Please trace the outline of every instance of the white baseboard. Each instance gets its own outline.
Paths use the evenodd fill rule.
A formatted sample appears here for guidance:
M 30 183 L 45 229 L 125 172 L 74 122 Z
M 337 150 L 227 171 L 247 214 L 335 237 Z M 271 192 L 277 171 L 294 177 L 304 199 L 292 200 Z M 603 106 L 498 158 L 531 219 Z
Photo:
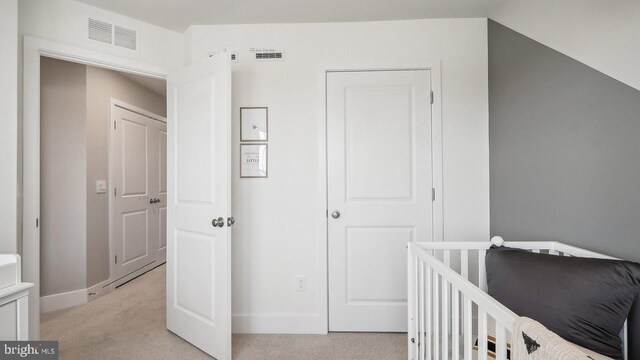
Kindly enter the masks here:
M 87 289 L 80 289 L 82 290 L 77 290 L 63 293 L 40 297 L 40 312 L 43 313 L 50 312 L 67 308 L 87 303 L 88 300 L 87 295 Z
M 111 292 L 118 286 L 158 266 L 157 261 L 138 270 L 115 281 L 108 279 L 92 286 L 90 288 L 77 290 L 63 293 L 46 296 L 40 298 L 40 312 L 43 313 L 64 309 L 84 304 L 91 300 L 98 298 Z
M 248 334 L 327 334 L 328 330 L 326 320 L 321 318 L 318 314 L 305 315 L 301 314 L 234 314 L 232 317 L 232 325 L 233 333 Z

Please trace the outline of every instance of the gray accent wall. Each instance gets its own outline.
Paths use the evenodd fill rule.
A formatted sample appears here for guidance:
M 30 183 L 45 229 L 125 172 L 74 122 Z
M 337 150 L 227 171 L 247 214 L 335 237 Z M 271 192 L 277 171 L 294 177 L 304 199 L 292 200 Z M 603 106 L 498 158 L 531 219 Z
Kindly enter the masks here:
M 555 240 L 601 252 L 629 260 L 640 261 L 640 92 L 581 63 L 493 21 L 488 22 L 489 72 L 490 204 L 492 236 L 499 235 L 508 240 Z M 640 338 L 640 300 L 637 299 L 629 319 L 630 359 L 640 359 L 640 342 L 634 340 Z
M 491 234 L 503 236 L 506 240 L 556 240 L 630 260 L 640 261 L 640 92 L 581 63 L 493 21 L 489 21 L 489 105 Z

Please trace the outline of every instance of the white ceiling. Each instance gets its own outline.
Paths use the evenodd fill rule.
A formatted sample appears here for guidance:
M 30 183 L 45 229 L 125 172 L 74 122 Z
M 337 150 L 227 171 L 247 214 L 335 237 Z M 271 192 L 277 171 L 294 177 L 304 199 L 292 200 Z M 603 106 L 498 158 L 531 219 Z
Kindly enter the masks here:
M 410 19 L 487 17 L 494 6 L 507 0 L 78 0 L 78 1 L 163 27 L 181 32 L 187 29 L 189 25 L 228 24 L 273 23 L 332 22 L 390 20 Z

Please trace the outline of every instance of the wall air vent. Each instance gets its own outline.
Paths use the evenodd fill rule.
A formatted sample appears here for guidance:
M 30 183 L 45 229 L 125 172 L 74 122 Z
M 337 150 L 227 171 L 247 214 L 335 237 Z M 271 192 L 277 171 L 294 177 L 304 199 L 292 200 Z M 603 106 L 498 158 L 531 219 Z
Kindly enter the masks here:
M 90 39 L 110 44 L 112 44 L 113 25 L 108 23 L 93 19 L 89 18 L 88 27 L 88 35 L 89 39 Z
M 283 51 L 275 50 L 252 49 L 253 54 L 254 53 L 256 62 L 257 61 L 284 61 L 285 55 Z
M 114 44 L 117 46 L 124 47 L 133 50 L 137 50 L 137 35 L 136 31 L 124 28 L 116 25 L 114 35 Z
M 88 35 L 89 39 L 133 50 L 137 50 L 138 39 L 136 31 L 91 18 L 88 18 Z

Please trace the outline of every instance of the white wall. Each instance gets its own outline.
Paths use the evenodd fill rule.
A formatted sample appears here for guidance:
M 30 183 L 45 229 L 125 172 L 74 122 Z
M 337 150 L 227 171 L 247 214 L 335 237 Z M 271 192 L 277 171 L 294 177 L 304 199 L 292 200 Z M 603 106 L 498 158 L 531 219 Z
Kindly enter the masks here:
M 18 186 L 18 63 L 18 0 L 2 0 L 0 4 L 0 52 L 0 101 L 0 230 L 0 253 L 17 253 L 17 232 L 18 224 L 17 220 Z
M 633 0 L 625 0 L 613 2 L 594 0 L 577 0 L 565 1 L 543 0 L 534 1 L 524 0 L 509 0 L 498 6 L 492 11 L 490 18 L 525 35 L 635 88 L 640 89 L 640 68 L 637 63 L 640 58 L 640 2 Z
M 320 274 L 326 271 L 326 264 L 319 261 L 319 248 L 326 240 L 318 235 L 326 220 L 319 191 L 325 184 L 319 177 L 319 169 L 323 156 L 319 151 L 321 85 L 318 71 L 320 62 L 351 63 L 396 60 L 442 60 L 442 110 L 444 154 L 444 234 L 447 241 L 487 241 L 489 234 L 488 103 L 487 42 L 486 19 L 448 19 L 434 20 L 316 24 L 194 26 L 186 33 L 185 50 L 191 52 L 191 59 L 204 59 L 209 52 L 226 49 L 240 52 L 240 63 L 233 65 L 233 105 L 234 125 L 233 164 L 238 164 L 239 106 L 269 106 L 269 179 L 240 179 L 236 165 L 233 176 L 233 214 L 237 219 L 233 236 L 233 295 L 234 325 L 236 331 L 285 331 L 292 332 L 327 331 L 318 315 L 322 301 L 318 282 Z M 286 50 L 286 62 L 255 63 L 249 59 L 252 46 Z M 307 292 L 295 292 L 294 285 L 296 276 L 307 276 Z
M 98 51 L 108 56 L 117 56 L 139 63 L 145 63 L 164 68 L 179 68 L 183 60 L 182 51 L 182 34 L 144 23 L 134 19 L 69 0 L 19 0 L 19 34 L 50 40 L 88 50 Z M 134 51 L 114 47 L 87 39 L 87 25 L 89 17 L 138 30 L 140 50 Z M 33 223 L 28 219 L 24 223 L 26 229 L 24 239 L 20 239 L 23 249 L 23 276 L 25 281 L 31 281 L 39 284 L 39 272 L 37 263 L 38 245 L 34 240 L 37 232 L 26 227 Z M 30 292 L 29 312 L 30 316 L 30 339 L 37 339 L 39 331 L 38 314 L 38 288 L 33 288 Z M 22 150 L 15 156 L 8 150 L 6 157 L 7 161 L 14 162 L 21 158 Z M 18 184 L 22 184 L 22 174 L 18 174 Z M 31 144 L 34 138 L 30 137 L 27 143 Z M 28 160 L 33 162 L 33 155 Z M 28 165 L 26 172 L 32 168 Z M 35 218 L 33 213 L 28 214 Z M 16 74 L 17 70 L 10 73 Z
M 182 34 L 111 12 L 70 0 L 20 0 L 19 4 L 20 20 L 20 34 L 33 36 L 76 46 L 109 54 L 171 68 L 178 68 L 182 62 Z M 91 40 L 87 37 L 89 17 L 139 31 L 139 47 L 137 51 L 117 47 Z

